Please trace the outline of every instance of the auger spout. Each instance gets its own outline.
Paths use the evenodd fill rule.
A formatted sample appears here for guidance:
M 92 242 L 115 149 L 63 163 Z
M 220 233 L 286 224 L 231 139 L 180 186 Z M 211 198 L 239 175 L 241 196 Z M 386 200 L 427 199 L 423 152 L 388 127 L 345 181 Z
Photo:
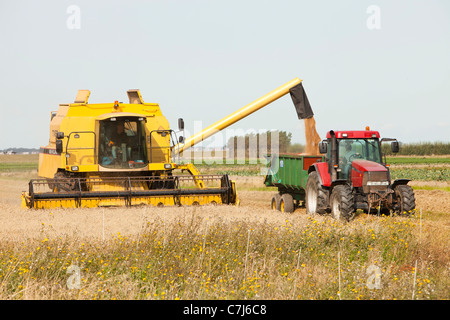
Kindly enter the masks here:
M 188 138 L 182 143 L 177 143 L 172 149 L 173 154 L 179 154 L 191 147 L 197 144 L 218 132 L 226 128 L 240 120 L 280 98 L 288 93 L 290 89 L 302 82 L 299 78 L 296 78 L 275 89 L 256 100 L 250 103 L 218 121 L 204 129 Z

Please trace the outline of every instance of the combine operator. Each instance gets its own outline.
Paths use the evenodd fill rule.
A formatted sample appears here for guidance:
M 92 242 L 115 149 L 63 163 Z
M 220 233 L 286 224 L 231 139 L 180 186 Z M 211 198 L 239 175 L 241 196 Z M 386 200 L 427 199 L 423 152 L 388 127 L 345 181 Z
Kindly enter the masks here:
M 123 122 L 117 122 L 116 130 L 116 134 L 115 134 L 107 145 L 112 147 L 113 164 L 120 164 L 125 162 L 129 159 L 131 155 L 130 138 L 125 131 Z M 118 154 L 121 154 L 121 159 L 118 158 Z

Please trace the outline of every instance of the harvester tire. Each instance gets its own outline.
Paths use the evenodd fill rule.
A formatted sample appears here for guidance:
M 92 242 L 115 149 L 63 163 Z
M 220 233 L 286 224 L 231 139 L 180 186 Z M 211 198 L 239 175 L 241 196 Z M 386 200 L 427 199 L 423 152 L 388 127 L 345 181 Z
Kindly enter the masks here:
M 330 199 L 331 213 L 333 217 L 337 220 L 341 220 L 350 221 L 354 217 L 355 209 L 354 201 L 352 191 L 350 186 L 345 184 L 341 185 L 338 185 L 333 188 Z
M 271 204 L 271 209 L 275 211 L 280 211 L 280 207 L 281 195 L 278 193 L 272 197 Z
M 67 191 L 67 192 L 71 191 L 76 190 L 76 183 L 74 179 L 69 179 L 69 178 L 64 172 L 58 171 L 54 176 L 55 179 L 63 179 L 66 181 L 63 183 L 55 183 L 49 184 L 49 186 L 53 192 Z
M 395 213 L 403 215 L 410 215 L 411 213 L 415 208 L 415 198 L 413 189 L 408 185 L 399 185 L 395 187 L 395 192 L 397 203 Z
M 294 202 L 293 198 L 291 194 L 286 193 L 281 196 L 280 205 L 280 211 L 283 212 L 291 213 L 294 212 Z
M 325 214 L 326 210 L 328 201 L 328 191 L 324 189 L 324 188 L 321 184 L 317 171 L 313 171 L 309 174 L 306 186 L 305 206 L 307 214 L 311 214 L 312 215 L 317 213 L 320 214 Z

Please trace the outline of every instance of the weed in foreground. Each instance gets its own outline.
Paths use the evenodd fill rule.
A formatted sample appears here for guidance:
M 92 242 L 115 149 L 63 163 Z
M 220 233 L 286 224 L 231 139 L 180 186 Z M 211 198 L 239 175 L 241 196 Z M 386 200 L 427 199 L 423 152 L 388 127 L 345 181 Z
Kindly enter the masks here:
M 137 239 L 118 233 L 107 241 L 80 242 L 69 238 L 53 238 L 45 236 L 40 240 L 0 244 L 0 297 L 4 299 L 249 299 L 411 299 L 413 290 L 415 299 L 439 299 L 448 297 L 448 256 L 437 260 L 430 259 L 437 254 L 429 249 L 441 250 L 440 245 L 426 246 L 433 238 L 419 237 L 419 222 L 416 218 L 388 217 L 374 217 L 357 219 L 351 223 L 342 223 L 322 217 L 308 217 L 300 222 L 287 219 L 283 224 L 214 221 L 205 223 L 199 216 L 179 220 L 169 226 L 158 220 L 147 223 Z

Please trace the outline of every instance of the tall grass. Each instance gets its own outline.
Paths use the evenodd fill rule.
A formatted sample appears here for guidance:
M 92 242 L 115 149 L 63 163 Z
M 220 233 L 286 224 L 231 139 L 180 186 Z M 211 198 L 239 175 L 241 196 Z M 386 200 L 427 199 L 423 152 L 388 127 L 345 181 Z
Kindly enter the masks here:
M 107 241 L 80 242 L 72 238 L 48 238 L 44 231 L 40 240 L 0 244 L 0 298 L 7 299 L 186 299 L 411 299 L 413 284 L 416 289 L 415 299 L 440 299 L 449 297 L 448 249 L 443 235 L 436 237 L 425 232 L 423 237 L 417 219 L 364 217 L 347 224 L 320 217 L 312 217 L 295 222 L 286 219 L 284 224 L 238 222 L 234 223 L 218 221 L 207 224 L 200 218 L 193 215 L 168 226 L 162 221 L 147 222 L 138 237 L 132 238 L 119 234 Z M 381 276 L 380 288 L 373 288 L 374 276 Z M 68 286 L 73 277 L 79 276 L 78 286 Z M 77 275 L 71 272 L 79 269 Z M 341 286 L 339 292 L 339 273 Z

